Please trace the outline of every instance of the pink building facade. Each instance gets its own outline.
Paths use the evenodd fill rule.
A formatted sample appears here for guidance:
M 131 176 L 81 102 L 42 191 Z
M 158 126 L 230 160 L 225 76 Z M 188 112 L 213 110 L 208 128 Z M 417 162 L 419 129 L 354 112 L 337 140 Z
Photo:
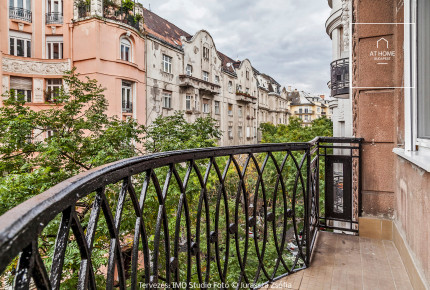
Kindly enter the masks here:
M 141 124 L 145 124 L 146 118 L 145 65 L 143 27 L 141 19 L 135 17 L 139 8 L 136 4 L 135 10 L 125 13 L 118 13 L 119 7 L 102 7 L 102 1 L 93 1 L 89 3 L 82 1 L 40 0 L 9 0 L 0 2 L 0 60 L 1 64 L 0 75 L 2 99 L 6 98 L 3 94 L 12 89 L 25 95 L 26 103 L 37 111 L 55 105 L 52 101 L 55 97 L 56 89 L 62 86 L 62 77 L 64 72 L 75 67 L 80 74 L 97 80 L 106 89 L 105 94 L 109 104 L 107 114 L 124 119 L 130 117 L 134 118 Z

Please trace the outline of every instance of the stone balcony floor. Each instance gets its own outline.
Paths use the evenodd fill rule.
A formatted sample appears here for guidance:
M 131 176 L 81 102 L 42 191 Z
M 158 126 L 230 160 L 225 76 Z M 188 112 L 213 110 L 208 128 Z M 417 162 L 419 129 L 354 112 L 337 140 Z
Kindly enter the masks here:
M 336 234 L 327 232 L 319 232 L 314 250 L 313 259 L 310 267 L 276 282 L 267 288 L 272 289 L 297 289 L 304 290 L 333 289 L 369 289 L 373 290 L 378 289 L 403 289 L 401 290 L 413 289 L 400 256 L 393 242 L 347 235 Z

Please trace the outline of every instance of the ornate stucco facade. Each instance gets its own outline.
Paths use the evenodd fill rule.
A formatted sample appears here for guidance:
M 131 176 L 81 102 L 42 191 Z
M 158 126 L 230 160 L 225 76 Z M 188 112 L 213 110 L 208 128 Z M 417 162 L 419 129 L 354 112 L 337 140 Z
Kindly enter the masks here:
M 137 52 L 136 47 L 144 47 L 143 27 L 141 23 L 134 23 L 124 16 L 113 16 L 120 7 L 116 6 L 103 7 L 103 0 L 92 1 L 89 5 L 85 2 L 53 0 L 36 0 L 34 1 L 0 1 L 0 60 L 1 64 L 0 75 L 3 94 L 12 89 L 25 94 L 26 104 L 36 110 L 52 107 L 59 104 L 54 101 L 55 95 L 54 91 L 64 85 L 62 78 L 65 72 L 75 67 L 77 73 L 97 80 L 105 89 L 105 95 L 109 103 L 107 114 L 124 118 L 133 117 L 144 125 L 146 112 L 145 79 L 145 57 Z M 124 95 L 124 83 L 128 85 L 126 92 L 128 96 Z M 125 47 L 129 47 L 127 53 L 122 53 Z M 136 4 L 136 11 L 141 7 Z

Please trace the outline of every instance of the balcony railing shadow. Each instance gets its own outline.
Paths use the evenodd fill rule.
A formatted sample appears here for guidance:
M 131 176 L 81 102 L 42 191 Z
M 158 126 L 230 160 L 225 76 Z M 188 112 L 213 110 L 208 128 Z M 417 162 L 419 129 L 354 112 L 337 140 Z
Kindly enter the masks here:
M 7 269 L 14 278 L 14 287 L 27 290 L 32 282 L 38 288 L 58 289 L 62 283 L 76 275 L 76 285 L 83 288 L 118 287 L 122 289 L 173 287 L 194 282 L 200 285 L 217 282 L 232 285 L 243 285 L 247 288 L 258 288 L 309 266 L 316 235 L 320 225 L 319 188 L 324 176 L 320 171 L 320 165 L 331 146 L 320 147 L 320 143 L 359 143 L 360 139 L 332 138 L 318 138 L 306 143 L 265 144 L 188 150 L 161 153 L 118 161 L 80 174 L 59 184 L 0 216 L 0 274 Z M 69 267 L 72 258 L 79 259 L 80 266 Z M 104 257 L 106 263 L 100 266 L 100 260 Z M 49 244 L 50 251 L 44 251 Z

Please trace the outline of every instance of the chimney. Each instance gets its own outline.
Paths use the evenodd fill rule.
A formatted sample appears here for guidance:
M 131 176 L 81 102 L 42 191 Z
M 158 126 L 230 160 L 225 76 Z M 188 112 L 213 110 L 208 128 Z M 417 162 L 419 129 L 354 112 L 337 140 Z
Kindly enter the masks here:
M 320 95 L 320 98 L 324 100 L 325 96 L 326 95 Z

